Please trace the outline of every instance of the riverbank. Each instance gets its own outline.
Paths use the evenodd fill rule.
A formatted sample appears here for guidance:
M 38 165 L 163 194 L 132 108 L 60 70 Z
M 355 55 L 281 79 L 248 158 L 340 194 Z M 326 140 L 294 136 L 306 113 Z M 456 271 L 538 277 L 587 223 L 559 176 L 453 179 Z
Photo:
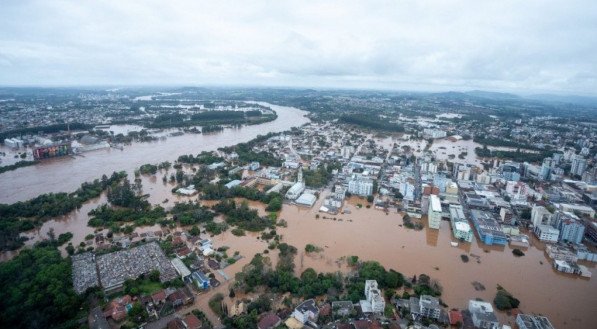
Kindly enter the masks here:
M 163 141 L 159 141 L 143 143 L 134 143 L 121 150 L 109 148 L 86 153 L 84 157 L 78 157 L 74 159 L 69 157 L 52 159 L 42 162 L 37 165 L 22 168 L 2 174 L 3 185 L 12 187 L 0 189 L 0 203 L 12 203 L 30 199 L 40 194 L 55 192 L 70 192 L 76 189 L 81 183 L 92 180 L 115 171 L 125 170 L 131 176 L 136 168 L 146 163 L 159 163 L 165 161 L 171 161 L 183 154 L 197 154 L 203 151 L 212 151 L 222 147 L 231 146 L 271 132 L 282 132 L 309 122 L 305 116 L 307 112 L 295 108 L 264 103 L 260 103 L 272 108 L 279 117 L 273 121 L 257 125 L 244 126 L 240 128 L 226 128 L 223 132 L 212 134 L 188 134 L 170 137 Z

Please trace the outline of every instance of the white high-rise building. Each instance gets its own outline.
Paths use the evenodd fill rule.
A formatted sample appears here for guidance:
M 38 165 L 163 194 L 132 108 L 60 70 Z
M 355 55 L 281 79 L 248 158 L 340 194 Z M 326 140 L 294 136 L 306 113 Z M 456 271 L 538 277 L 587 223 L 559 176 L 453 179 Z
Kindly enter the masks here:
M 430 195 L 429 205 L 428 212 L 428 224 L 429 228 L 436 229 L 440 229 L 441 222 L 442 210 L 440 200 L 437 195 Z
M 345 159 L 349 159 L 354 152 L 354 147 L 352 146 L 343 146 L 341 149 L 341 156 Z
M 378 287 L 378 284 L 376 280 L 366 280 L 365 285 L 365 292 L 366 300 L 369 302 L 374 313 L 383 313 L 385 308 L 385 301 Z
M 587 160 L 585 159 L 581 156 L 577 155 L 572 158 L 572 163 L 570 171 L 571 174 L 581 176 L 584 172 L 586 168 L 587 164 Z
M 531 220 L 532 222 L 534 227 L 544 224 L 549 225 L 551 224 L 551 217 L 552 215 L 545 207 L 541 206 L 535 206 L 532 208 L 531 215 Z
M 369 179 L 358 177 L 349 181 L 348 186 L 348 191 L 349 193 L 358 195 L 363 196 L 368 196 L 373 194 L 373 181 Z
M 553 164 L 553 162 L 552 158 L 549 157 L 544 159 L 542 164 L 541 169 L 539 176 L 541 176 L 539 178 L 543 180 L 547 180 L 549 178 L 550 172 L 552 168 Z

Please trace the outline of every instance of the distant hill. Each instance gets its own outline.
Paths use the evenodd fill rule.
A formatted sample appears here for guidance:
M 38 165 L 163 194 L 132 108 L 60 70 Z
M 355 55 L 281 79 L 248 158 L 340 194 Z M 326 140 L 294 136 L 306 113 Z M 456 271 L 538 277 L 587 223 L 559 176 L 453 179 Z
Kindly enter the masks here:
M 533 95 L 529 95 L 524 98 L 535 100 L 543 101 L 548 102 L 552 102 L 572 104 L 580 105 L 590 107 L 597 107 L 597 97 L 582 96 L 570 95 L 564 95 L 542 94 L 537 94 Z
M 519 96 L 514 94 L 508 93 L 495 92 L 476 90 L 471 91 L 465 92 L 466 95 L 482 98 L 490 99 L 495 100 L 519 100 L 522 98 Z

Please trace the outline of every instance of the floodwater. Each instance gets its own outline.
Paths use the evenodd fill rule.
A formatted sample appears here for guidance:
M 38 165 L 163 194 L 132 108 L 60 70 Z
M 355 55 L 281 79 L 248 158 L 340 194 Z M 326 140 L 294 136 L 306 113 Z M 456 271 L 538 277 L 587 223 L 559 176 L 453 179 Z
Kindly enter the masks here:
M 512 255 L 510 247 L 491 247 L 475 242 L 454 247 L 449 244 L 453 241 L 449 223 L 444 221 L 439 231 L 426 228 L 420 232 L 401 227 L 402 219 L 398 213 L 356 207 L 357 203 L 367 204 L 364 200 L 351 199 L 346 206 L 352 214 L 329 215 L 317 212 L 324 196 L 312 208 L 304 208 L 285 204 L 279 218 L 287 220 L 288 228 L 277 228 L 277 232 L 283 236 L 283 241 L 295 246 L 299 251 L 295 261 L 297 274 L 310 267 L 320 271 L 348 271 L 343 256 L 357 255 L 362 260 L 377 260 L 387 268 L 392 268 L 409 277 L 426 273 L 443 285 L 443 301 L 451 307 L 466 308 L 469 299 L 480 298 L 489 301 L 493 300 L 498 283 L 520 300 L 522 312 L 543 314 L 548 316 L 556 328 L 597 328 L 597 313 L 593 311 L 597 302 L 597 281 L 555 272 L 545 254 L 543 245 L 535 240 L 520 259 Z M 172 160 L 184 153 L 195 153 L 241 142 L 271 131 L 281 131 L 308 121 L 302 116 L 304 112 L 294 109 L 272 106 L 278 113 L 278 119 L 273 122 L 212 135 L 188 135 L 170 138 L 166 141 L 128 146 L 124 151 L 108 150 L 89 153 L 85 158 L 57 160 L 0 175 L 0 203 L 27 199 L 42 193 L 53 191 L 73 191 L 82 181 L 88 181 L 115 170 L 126 170 L 130 173 L 141 164 Z M 259 239 L 257 234 L 247 232 L 247 236 L 237 237 L 229 231 L 211 238 L 215 247 L 228 246 L 230 256 L 237 250 L 244 258 L 223 270 L 231 280 L 197 298 L 195 305 L 205 311 L 212 321 L 218 321 L 207 305 L 210 296 L 221 291 L 226 297 L 233 278 L 256 254 L 267 250 L 268 243 Z M 106 201 L 102 196 L 84 205 L 81 209 L 66 216 L 45 223 L 40 229 L 27 233 L 32 239 L 28 244 L 47 236 L 48 229 L 53 228 L 56 235 L 69 231 L 73 232 L 73 244 L 77 245 L 94 229 L 87 226 L 87 212 Z M 159 172 L 156 176 L 143 176 L 143 191 L 150 194 L 149 201 L 167 208 L 178 202 L 198 198 L 175 196 L 170 191 L 174 185 L 162 183 L 162 176 L 169 173 Z M 460 147 L 475 150 L 473 141 L 436 141 L 431 148 L 444 146 L 449 150 L 453 144 L 457 156 Z M 304 246 L 310 243 L 323 248 L 322 252 L 308 255 L 304 253 Z M 515 318 L 499 313 L 502 323 L 513 323 Z M 483 291 L 476 291 L 472 284 L 476 280 L 487 288 Z M 264 214 L 263 205 L 250 201 L 250 205 Z M 464 264 L 459 257 L 463 254 L 469 255 L 470 261 Z M 594 264 L 586 264 L 594 275 L 597 271 Z M 275 264 L 277 251 L 269 254 Z M 3 254 L 1 259 L 7 259 L 13 254 Z M 225 281 L 220 274 L 215 273 L 218 280 Z
M 408 277 L 424 273 L 429 275 L 443 286 L 442 300 L 451 307 L 466 308 L 469 299 L 481 298 L 490 302 L 493 298 L 498 284 L 504 287 L 520 299 L 522 312 L 546 314 L 557 328 L 588 328 L 597 325 L 597 314 L 592 311 L 597 302 L 596 281 L 556 272 L 545 255 L 543 244 L 533 240 L 533 246 L 524 251 L 526 255 L 519 258 L 513 256 L 510 247 L 493 247 L 482 245 L 476 241 L 471 244 L 461 243 L 457 248 L 450 245 L 453 240 L 449 222 L 443 221 L 440 231 L 427 229 L 416 231 L 401 227 L 402 221 L 400 214 L 393 212 L 386 213 L 380 210 L 355 207 L 357 203 L 368 204 L 354 196 L 346 205 L 352 214 L 331 215 L 317 212 L 324 194 L 312 209 L 285 204 L 278 218 L 286 220 L 288 227 L 276 229 L 285 241 L 299 250 L 295 260 L 297 276 L 308 267 L 324 272 L 335 271 L 348 272 L 343 256 L 357 255 L 362 260 L 377 260 L 387 268 L 393 268 Z M 229 231 L 211 238 L 215 247 L 228 246 L 230 256 L 237 250 L 244 258 L 223 270 L 231 280 L 226 283 L 220 273 L 215 273 L 223 285 L 198 297 L 195 305 L 205 311 L 212 321 L 218 321 L 206 304 L 209 297 L 219 292 L 227 296 L 229 284 L 235 276 L 256 254 L 267 250 L 268 243 L 257 238 L 259 234 L 247 232 L 247 236 L 237 237 Z M 88 211 L 105 202 L 105 197 L 100 197 L 83 206 L 80 210 L 65 217 L 47 222 L 39 230 L 27 233 L 35 240 L 46 238 L 49 227 L 53 228 L 56 235 L 69 231 L 74 232 L 73 245 L 77 245 L 94 229 L 86 226 Z M 155 176 L 142 176 L 144 193 L 150 193 L 150 202 L 169 208 L 176 202 L 188 200 L 197 200 L 197 196 L 191 197 L 174 196 L 170 191 L 173 185 L 163 183 L 161 178 L 166 172 L 160 172 Z M 323 252 L 305 255 L 304 246 L 310 243 L 323 248 Z M 260 214 L 265 214 L 264 205 L 257 202 L 249 202 L 250 206 L 259 210 Z M 499 312 L 500 321 L 514 323 L 514 318 Z M 476 291 L 472 284 L 476 280 L 487 288 L 483 291 Z M 463 253 L 469 255 L 470 261 L 464 264 L 460 257 Z M 277 251 L 273 251 L 268 255 L 275 265 Z M 596 274 L 594 264 L 586 264 Z M 214 201 L 201 201 L 206 205 L 212 205 Z M 479 263 L 474 255 L 479 256 Z
M 402 221 L 400 214 L 393 212 L 386 213 L 380 210 L 355 207 L 358 202 L 366 206 L 366 201 L 354 197 L 345 205 L 352 213 L 333 215 L 317 212 L 324 195 L 312 209 L 285 204 L 278 218 L 286 220 L 288 227 L 276 229 L 284 241 L 298 248 L 298 254 L 295 260 L 297 276 L 308 267 L 324 272 L 335 271 L 348 272 L 343 256 L 357 255 L 362 260 L 377 260 L 387 268 L 393 268 L 408 277 L 424 273 L 429 275 L 443 286 L 442 300 L 451 307 L 466 308 L 469 299 L 481 298 L 490 302 L 493 298 L 498 284 L 504 287 L 520 299 L 522 312 L 546 314 L 557 328 L 588 328 L 597 325 L 597 314 L 592 311 L 597 302 L 597 281 L 560 273 L 553 270 L 544 252 L 544 245 L 533 239 L 533 246 L 524 251 L 526 255 L 519 258 L 513 256 L 510 247 L 489 247 L 475 241 L 471 244 L 462 243 L 457 247 L 451 247 L 450 242 L 454 241 L 448 221 L 443 221 L 440 231 L 427 229 L 416 231 L 401 227 Z M 209 297 L 219 292 L 227 296 L 229 284 L 237 273 L 257 254 L 267 250 L 268 242 L 258 239 L 259 234 L 247 232 L 247 236 L 237 237 L 228 231 L 211 238 L 215 247 L 228 246 L 230 256 L 237 250 L 244 258 L 223 270 L 231 280 L 198 298 L 195 305 L 203 309 L 213 322 L 218 320 L 206 305 Z M 47 237 L 48 229 L 53 228 L 56 235 L 70 231 L 74 234 L 72 242 L 76 246 L 94 229 L 86 226 L 88 218 L 87 212 L 106 201 L 103 196 L 86 204 L 79 210 L 64 217 L 47 222 L 39 229 L 28 233 L 32 239 L 28 244 Z M 191 197 L 174 196 L 171 192 L 172 184 L 163 184 L 161 178 L 166 172 L 160 172 L 155 176 L 142 176 L 144 193 L 150 193 L 150 202 L 169 208 L 176 202 L 188 200 L 197 200 L 197 196 Z M 304 246 L 310 243 L 323 248 L 323 252 L 305 255 Z M 250 206 L 265 214 L 264 205 L 257 202 L 249 202 Z M 472 284 L 476 280 L 486 287 L 486 291 L 476 291 Z M 500 321 L 513 323 L 514 318 L 500 312 Z M 268 255 L 275 265 L 278 251 L 273 251 Z M 459 257 L 463 254 L 469 255 L 470 261 L 464 264 Z M 589 266 L 593 274 L 597 272 L 594 264 L 584 264 Z M 215 273 L 218 280 L 225 281 L 221 274 Z M 201 201 L 206 205 L 212 205 L 214 201 Z M 148 228 L 137 228 L 138 233 Z M 480 256 L 478 263 L 473 255 Z
M 288 223 L 288 228 L 277 228 L 278 234 L 283 235 L 283 240 L 300 250 L 295 260 L 297 274 L 310 267 L 323 272 L 337 271 L 348 272 L 343 256 L 357 255 L 362 260 L 377 260 L 388 269 L 393 268 L 408 277 L 424 273 L 429 275 L 443 286 L 442 300 L 451 307 L 466 308 L 470 299 L 479 298 L 492 302 L 498 284 L 510 291 L 515 297 L 521 300 L 521 311 L 528 313 L 546 314 L 557 328 L 588 328 L 597 326 L 597 315 L 593 310 L 597 302 L 597 281 L 559 273 L 552 268 L 544 252 L 544 245 L 533 239 L 533 245 L 524 251 L 526 255 L 520 258 L 513 256 L 511 247 L 486 246 L 476 241 L 470 244 L 462 243 L 457 247 L 450 246 L 453 239 L 448 221 L 443 221 L 440 231 L 426 228 L 420 232 L 401 227 L 402 221 L 400 214 L 373 209 L 357 208 L 356 203 L 367 204 L 363 201 L 354 199 L 346 206 L 352 213 L 333 215 L 317 212 L 321 199 L 312 209 L 285 205 L 279 217 Z M 216 245 L 235 245 L 246 258 L 224 271 L 230 276 L 250 260 L 254 252 L 260 252 L 267 245 L 262 241 L 247 237 L 237 238 L 228 232 L 215 238 Z M 305 254 L 304 248 L 309 242 L 324 249 L 321 253 Z M 502 323 L 514 324 L 515 318 L 503 313 L 497 313 Z M 475 281 L 482 283 L 487 290 L 477 292 L 471 283 Z M 470 261 L 464 264 L 460 257 L 463 253 L 469 255 Z M 596 274 L 594 264 L 585 264 Z
M 154 164 L 164 161 L 172 161 L 182 154 L 196 154 L 202 151 L 211 151 L 221 147 L 230 146 L 253 139 L 258 135 L 288 130 L 292 127 L 297 127 L 310 121 L 305 116 L 307 112 L 294 108 L 262 103 L 276 111 L 278 118 L 271 122 L 239 128 L 227 128 L 222 133 L 208 134 L 187 134 L 175 137 L 170 137 L 163 141 L 144 143 L 135 143 L 124 147 L 124 150 L 112 149 L 105 149 L 84 153 L 84 156 L 59 158 L 45 161 L 38 165 L 26 167 L 0 174 L 0 203 L 12 203 L 30 199 L 40 194 L 52 192 L 71 192 L 77 189 L 81 183 L 99 178 L 104 174 L 108 175 L 115 171 L 125 170 L 131 174 L 137 168 L 146 163 Z

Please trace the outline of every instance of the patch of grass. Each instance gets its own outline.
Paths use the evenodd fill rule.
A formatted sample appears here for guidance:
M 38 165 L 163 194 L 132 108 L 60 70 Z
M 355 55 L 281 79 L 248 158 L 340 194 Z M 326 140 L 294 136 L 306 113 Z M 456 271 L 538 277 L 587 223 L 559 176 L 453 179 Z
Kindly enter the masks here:
M 139 284 L 138 288 L 140 293 L 142 294 L 149 295 L 154 293 L 162 289 L 162 284 L 159 282 L 155 282 L 147 280 L 145 280 Z

